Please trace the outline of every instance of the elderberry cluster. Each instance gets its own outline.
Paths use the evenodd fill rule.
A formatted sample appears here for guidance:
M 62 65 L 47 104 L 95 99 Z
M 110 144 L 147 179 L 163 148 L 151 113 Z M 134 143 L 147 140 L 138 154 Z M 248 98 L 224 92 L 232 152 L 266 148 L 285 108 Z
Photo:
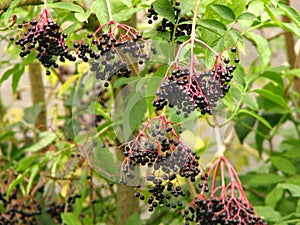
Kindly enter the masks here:
M 230 88 L 229 83 L 233 77 L 233 73 L 236 68 L 236 65 L 229 65 L 230 61 L 227 57 L 218 65 L 215 65 L 214 69 L 203 72 L 198 71 L 194 66 L 192 72 L 191 72 L 189 68 L 179 66 L 178 64 L 175 64 L 173 69 L 170 74 L 167 72 L 165 77 L 158 90 L 156 93 L 156 97 L 153 102 L 153 106 L 158 110 L 162 110 L 167 104 L 171 109 L 176 105 L 178 115 L 182 113 L 185 118 L 187 118 L 189 114 L 198 108 L 202 115 L 206 114 L 212 114 L 218 100 L 224 98 Z M 235 58 L 235 63 L 239 63 L 239 60 Z M 232 52 L 237 51 L 233 47 Z
M 185 209 L 182 216 L 186 219 L 184 225 L 188 225 L 194 222 L 199 225 L 209 224 L 214 225 L 268 225 L 255 212 L 250 202 L 248 201 L 243 189 L 237 173 L 233 167 L 224 156 L 220 156 L 211 166 L 207 175 L 212 177 L 211 186 L 207 192 L 208 185 L 205 180 L 204 186 L 199 186 L 201 189 L 201 193 L 196 197 L 192 201 Z M 227 170 L 230 180 L 224 178 Z M 219 173 L 221 182 L 217 182 L 218 175 Z
M 200 157 L 188 147 L 181 142 L 173 126 L 164 116 L 160 116 L 149 121 L 140 134 L 133 140 L 126 144 L 124 153 L 125 159 L 122 166 L 123 178 L 120 182 L 125 184 L 134 179 L 138 182 L 136 196 L 142 200 L 146 197 L 140 193 L 143 183 L 146 183 L 150 195 L 147 201 L 150 206 L 148 211 L 153 211 L 154 208 L 162 204 L 168 207 L 176 208 L 177 206 L 181 207 L 182 203 L 180 200 L 180 196 L 185 196 L 185 192 L 179 183 L 178 176 L 189 179 L 191 182 L 195 182 L 196 178 L 200 173 L 201 169 L 198 161 Z M 135 176 L 136 166 L 146 166 L 147 174 L 144 180 L 139 180 Z
M 192 25 L 186 22 L 192 19 L 190 18 L 180 14 L 181 13 L 180 2 L 178 1 L 174 1 L 172 0 L 171 3 L 173 7 L 175 19 L 175 23 L 172 22 L 165 18 L 162 19 L 161 25 L 160 25 L 156 28 L 158 32 L 159 31 L 164 32 L 169 31 L 170 33 L 170 41 L 179 37 L 179 36 L 183 36 L 190 35 L 192 30 Z M 158 20 L 158 14 L 155 10 L 152 4 L 151 6 L 148 10 L 147 16 L 148 20 L 148 23 L 151 24 L 155 21 Z
M 62 223 L 61 214 L 62 213 L 67 212 L 71 212 L 73 209 L 73 204 L 74 204 L 76 199 L 78 198 L 82 198 L 80 194 L 73 194 L 75 195 L 68 196 L 66 202 L 60 203 L 53 202 L 47 205 L 46 211 L 52 218 L 56 223 Z
M 253 208 L 247 201 L 242 201 L 241 199 L 237 199 L 230 197 L 225 198 L 227 199 L 220 199 L 216 197 L 207 199 L 203 196 L 195 199 L 189 207 L 183 211 L 185 221 L 184 225 L 188 225 L 192 222 L 196 222 L 196 224 L 202 225 L 206 224 L 217 225 L 221 224 L 224 225 L 267 225 L 267 223 L 261 218 L 255 215 Z
M 1 190 L 0 195 L 0 204 L 4 207 L 4 211 L 0 212 L 0 225 L 16 225 L 20 224 L 29 225 L 33 225 L 37 224 L 36 216 L 41 214 L 41 210 L 42 210 L 39 204 L 37 204 L 35 200 L 30 198 L 29 200 L 29 204 L 27 204 L 24 200 L 26 199 L 21 199 L 18 195 L 19 186 L 17 185 L 14 189 L 10 194 L 8 198 L 6 198 L 6 193 Z
M 150 53 L 156 54 L 155 47 L 150 48 L 147 42 L 143 39 L 141 34 L 133 28 L 124 24 L 118 24 L 112 21 L 103 25 L 93 34 L 88 34 L 87 38 L 91 40 L 90 43 L 80 42 L 74 43 L 74 47 L 78 49 L 77 53 L 79 58 L 86 62 L 91 58 L 93 61 L 90 70 L 96 74 L 96 78 L 102 80 L 110 81 L 114 75 L 129 77 L 132 72 L 128 65 L 138 62 L 141 65 L 150 59 Z M 103 31 L 103 29 L 108 27 L 110 32 L 105 32 L 98 35 L 98 32 Z M 108 86 L 107 81 L 104 86 Z
M 19 39 L 15 41 L 16 45 L 20 46 L 21 50 L 20 56 L 24 57 L 30 53 L 34 48 L 37 51 L 36 58 L 40 61 L 42 65 L 48 69 L 51 67 L 58 68 L 57 59 L 63 62 L 67 59 L 74 62 L 77 58 L 70 54 L 68 47 L 65 41 L 67 35 L 60 30 L 60 26 L 53 20 L 47 9 L 44 9 L 40 15 L 36 18 L 31 20 L 29 23 L 23 24 L 18 25 L 19 28 L 25 28 L 25 33 L 21 34 Z M 45 74 L 50 75 L 50 71 L 47 70 Z M 13 36 L 10 40 L 14 40 Z

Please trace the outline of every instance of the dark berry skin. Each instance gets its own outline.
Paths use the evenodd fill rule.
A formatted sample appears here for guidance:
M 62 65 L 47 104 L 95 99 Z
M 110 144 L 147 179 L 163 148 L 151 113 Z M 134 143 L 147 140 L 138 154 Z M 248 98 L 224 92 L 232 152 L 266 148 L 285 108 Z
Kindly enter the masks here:
M 64 39 L 67 38 L 67 34 L 61 32 L 60 27 L 56 22 L 51 19 L 50 13 L 47 9 L 43 9 L 38 17 L 23 25 L 19 23 L 18 28 L 22 28 L 21 32 L 19 39 L 14 43 L 21 48 L 20 58 L 29 55 L 32 51 L 36 52 L 35 56 L 41 63 L 46 69 L 54 68 L 58 68 L 57 60 L 64 62 L 66 58 L 71 61 L 75 61 L 74 56 L 69 53 L 68 47 Z

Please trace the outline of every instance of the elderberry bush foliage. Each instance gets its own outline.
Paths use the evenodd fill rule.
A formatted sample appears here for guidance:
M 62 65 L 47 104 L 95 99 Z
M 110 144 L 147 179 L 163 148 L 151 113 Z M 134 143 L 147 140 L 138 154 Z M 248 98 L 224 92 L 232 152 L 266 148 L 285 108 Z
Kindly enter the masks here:
M 18 25 L 18 28 L 20 28 L 19 39 L 15 41 L 15 44 L 21 48 L 20 56 L 24 57 L 30 54 L 34 49 L 37 53 L 35 56 L 47 70 L 45 75 L 51 75 L 49 70 L 51 67 L 58 68 L 57 60 L 63 62 L 67 59 L 71 61 L 76 61 L 76 57 L 71 54 L 65 40 L 67 38 L 67 34 L 62 32 L 60 26 L 53 19 L 47 8 L 43 10 L 38 16 L 27 23 Z M 11 37 L 12 42 L 16 37 Z
M 171 41 L 181 36 L 187 36 L 191 34 L 192 28 L 192 24 L 187 22 L 192 20 L 191 19 L 185 15 L 181 15 L 180 1 L 171 0 L 170 3 L 172 6 L 174 13 L 174 21 L 171 21 L 166 18 L 163 18 L 160 25 L 156 28 L 157 31 L 162 32 L 169 32 L 170 36 L 169 40 Z M 158 14 L 155 10 L 155 8 L 152 4 L 147 13 L 148 24 L 152 24 L 153 22 L 158 20 Z
M 146 200 L 149 205 L 149 211 L 151 212 L 159 205 L 164 205 L 171 208 L 182 207 L 181 197 L 184 197 L 186 194 L 179 181 L 179 177 L 188 179 L 192 182 L 195 182 L 197 176 L 201 176 L 205 181 L 206 177 L 198 161 L 200 157 L 191 149 L 184 144 L 179 138 L 172 123 L 168 121 L 165 116 L 160 116 L 152 119 L 148 122 L 139 134 L 135 138 L 124 145 L 124 154 L 125 158 L 122 165 L 122 178 L 120 182 L 124 184 L 131 184 L 134 182 L 137 191 L 134 195 L 144 201 L 145 197 L 141 192 L 144 186 L 148 188 L 149 196 Z M 137 166 L 142 174 L 137 177 Z
M 203 71 L 199 70 L 193 65 L 191 70 L 191 66 L 182 66 L 177 63 L 170 65 L 163 80 L 156 93 L 156 97 L 153 102 L 153 106 L 158 110 L 162 110 L 165 106 L 169 106 L 171 108 L 176 107 L 178 116 L 181 113 L 186 119 L 194 110 L 199 109 L 202 115 L 209 114 L 213 114 L 214 109 L 217 105 L 218 100 L 224 98 L 230 88 L 230 84 L 229 84 L 233 77 L 233 73 L 236 68 L 235 64 L 239 62 L 238 58 L 234 59 L 234 64 L 230 65 L 230 59 L 217 56 L 214 68 Z M 236 48 L 232 48 L 231 51 L 236 52 Z
M 61 203 L 53 202 L 49 203 L 46 208 L 46 212 L 50 215 L 54 222 L 59 223 L 61 224 L 62 222 L 61 214 L 67 212 L 72 212 L 73 208 L 73 204 L 74 205 L 77 198 L 81 198 L 81 195 L 79 194 L 75 194 L 67 197 L 66 200 Z
M 77 48 L 77 56 L 85 62 L 92 60 L 90 70 L 96 74 L 96 79 L 110 81 L 114 75 L 126 77 L 131 77 L 132 72 L 128 65 L 135 63 L 141 65 L 150 60 L 150 53 L 156 54 L 156 51 L 154 47 L 150 48 L 150 43 L 143 39 L 141 34 L 134 28 L 124 24 L 121 24 L 111 21 L 99 27 L 93 34 L 87 34 L 87 40 L 83 40 L 74 44 L 74 47 Z M 104 86 L 108 86 L 108 82 L 106 82 Z M 108 32 L 104 31 L 108 28 Z
M 20 224 L 27 225 L 33 225 L 37 224 L 36 216 L 41 215 L 42 209 L 40 205 L 31 197 L 28 198 L 19 196 L 20 189 L 19 184 L 13 189 L 8 197 L 6 196 L 7 186 L 8 188 L 8 182 L 5 181 L 3 185 L 0 190 L 0 204 L 3 211 L 0 212 L 0 225 L 16 225 Z M 4 187 L 5 189 L 6 191 L 4 191 Z
M 212 175 L 210 193 L 204 189 L 208 187 L 201 186 L 201 193 L 195 198 L 192 201 L 183 211 L 183 216 L 185 219 L 184 225 L 196 224 L 201 225 L 207 224 L 216 225 L 222 224 L 223 225 L 267 225 L 267 223 L 260 217 L 256 214 L 250 202 L 248 201 L 236 172 L 232 166 L 224 156 L 221 156 L 211 167 L 208 173 L 208 176 Z M 225 168 L 227 169 L 230 181 L 225 184 L 224 170 L 221 174 L 221 178 L 223 184 L 217 185 L 217 178 L 220 168 Z

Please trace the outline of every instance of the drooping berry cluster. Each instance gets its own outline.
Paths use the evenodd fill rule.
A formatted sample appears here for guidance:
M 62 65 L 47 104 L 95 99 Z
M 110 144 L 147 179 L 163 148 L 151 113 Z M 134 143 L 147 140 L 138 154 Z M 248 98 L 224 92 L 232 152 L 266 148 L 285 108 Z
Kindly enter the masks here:
M 6 196 L 6 192 L 4 189 L 4 187 L 7 191 L 8 183 L 6 180 L 1 188 L 0 195 L 0 204 L 4 210 L 0 214 L 0 225 L 16 225 L 20 224 L 29 225 L 33 225 L 37 224 L 36 216 L 41 214 L 42 209 L 40 205 L 33 199 L 29 197 L 26 199 L 25 197 L 17 196 L 20 190 L 18 185 L 13 189 L 8 198 Z M 28 200 L 28 203 L 25 202 Z
M 171 4 L 173 8 L 174 12 L 175 22 L 174 21 L 170 21 L 166 18 L 163 18 L 161 23 L 162 24 L 157 27 L 157 31 L 166 32 L 166 31 L 170 32 L 170 40 L 176 39 L 177 37 L 190 35 L 192 30 L 192 24 L 186 22 L 192 19 L 183 15 L 181 15 L 181 13 L 180 2 L 178 1 L 171 0 Z M 151 24 L 155 21 L 158 20 L 158 14 L 155 10 L 152 4 L 151 6 L 148 10 L 147 17 L 148 19 L 148 23 Z
M 236 68 L 236 65 L 229 65 L 230 61 L 228 58 L 222 58 L 221 56 L 217 56 L 214 67 L 213 69 L 205 71 L 199 71 L 193 64 L 189 68 L 180 66 L 178 63 L 174 63 L 174 65 L 170 65 L 156 95 L 157 96 L 153 102 L 153 106 L 158 110 L 164 109 L 163 108 L 168 105 L 172 109 L 175 105 L 177 109 L 177 114 L 183 113 L 183 117 L 188 117 L 188 115 L 196 109 L 199 108 L 203 116 L 205 113 L 212 114 L 218 100 L 224 98 L 230 87 L 229 83 L 233 77 L 233 73 Z M 236 52 L 235 48 L 232 48 L 232 52 Z M 240 62 L 236 58 L 235 63 Z
M 71 212 L 73 210 L 73 206 L 77 198 L 81 198 L 81 195 L 79 194 L 73 194 L 75 195 L 68 196 L 66 202 L 59 203 L 55 202 L 53 202 L 47 205 L 46 211 L 52 218 L 56 223 L 62 223 L 61 213 L 67 212 Z
M 58 67 L 57 60 L 58 59 L 63 62 L 67 59 L 74 62 L 77 58 L 70 54 L 68 47 L 65 41 L 67 35 L 60 30 L 60 26 L 54 21 L 48 9 L 44 9 L 38 16 L 27 23 L 18 25 L 19 28 L 24 28 L 20 34 L 20 38 L 14 42 L 15 44 L 20 46 L 21 50 L 20 56 L 24 57 L 30 53 L 34 48 L 37 52 L 36 57 L 42 64 L 42 65 L 48 69 L 52 67 L 56 68 Z M 50 71 L 47 70 L 46 74 L 50 76 Z M 14 40 L 13 36 L 10 40 Z
M 153 211 L 153 209 L 159 205 L 163 204 L 168 207 L 176 208 L 177 206 L 181 207 L 182 203 L 180 200 L 180 196 L 185 196 L 185 192 L 179 183 L 178 176 L 189 179 L 191 182 L 195 182 L 197 176 L 201 174 L 205 179 L 205 175 L 201 173 L 201 167 L 198 162 L 199 156 L 182 142 L 179 138 L 171 122 L 170 123 L 164 115 L 151 119 L 137 136 L 135 139 L 125 144 L 124 154 L 125 158 L 122 165 L 123 178 L 120 182 L 125 184 L 135 182 L 137 190 L 136 195 L 143 201 L 145 197 L 140 193 L 143 186 L 147 185 L 149 188 L 148 190 L 150 194 L 148 199 L 149 211 Z M 144 165 L 147 171 L 144 179 L 140 179 L 140 176 L 136 177 L 136 168 Z
M 232 166 L 224 156 L 221 156 L 211 167 L 208 173 L 209 176 L 212 175 L 211 190 L 209 197 L 206 194 L 203 186 L 200 194 L 189 204 L 183 212 L 183 215 L 186 221 L 183 225 L 188 225 L 192 222 L 195 222 L 200 225 L 205 224 L 217 225 L 221 224 L 228 225 L 267 225 L 267 223 L 263 221 L 263 219 L 256 215 L 252 205 L 248 200 L 244 192 L 240 181 L 238 175 Z M 226 183 L 224 175 L 224 163 L 227 169 L 230 181 Z M 217 185 L 217 176 L 220 171 L 221 177 L 221 184 Z
M 139 63 L 140 65 L 149 60 L 151 52 L 155 54 L 155 49 L 150 47 L 148 42 L 143 39 L 141 34 L 134 28 L 124 24 L 120 24 L 113 21 L 108 22 L 100 27 L 92 34 L 88 34 L 87 38 L 91 40 L 89 44 L 83 41 L 75 43 L 73 47 L 78 48 L 77 54 L 79 58 L 86 62 L 90 59 L 94 59 L 90 70 L 96 73 L 96 78 L 102 80 L 110 81 L 114 75 L 129 77 L 132 72 L 128 65 L 135 63 Z M 103 31 L 108 28 L 108 33 Z M 108 86 L 108 82 L 104 85 Z M 99 34 L 100 32 L 104 33 Z

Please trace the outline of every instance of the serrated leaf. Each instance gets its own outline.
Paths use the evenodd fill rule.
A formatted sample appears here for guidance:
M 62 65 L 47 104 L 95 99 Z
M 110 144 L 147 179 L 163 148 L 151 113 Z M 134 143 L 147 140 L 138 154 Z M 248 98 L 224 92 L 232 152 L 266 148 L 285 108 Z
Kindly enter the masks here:
M 233 11 L 228 7 L 224 5 L 218 4 L 210 4 L 208 7 L 213 11 L 218 14 L 221 18 L 231 21 L 234 21 L 235 19 L 235 15 Z
M 277 185 L 273 190 L 269 192 L 265 199 L 266 205 L 270 206 L 274 208 L 276 208 L 277 203 L 280 201 L 283 196 L 284 190 L 282 187 L 280 187 Z
M 51 3 L 47 5 L 50 8 L 56 8 L 63 9 L 76 12 L 80 13 L 84 13 L 84 12 L 83 8 L 76 4 L 69 2 L 57 2 L 55 3 Z
M 296 174 L 296 169 L 294 165 L 288 160 L 282 157 L 278 156 L 272 156 L 271 155 L 270 160 L 274 166 L 274 167 L 283 172 L 287 174 L 293 175 Z
M 174 9 L 171 4 L 169 0 L 155 0 L 153 3 L 154 10 L 162 17 L 165 18 L 174 24 L 175 22 L 175 16 Z
M 257 49 L 259 56 L 261 64 L 261 68 L 262 70 L 268 65 L 270 61 L 271 53 L 270 49 L 269 42 L 261 36 L 257 34 L 250 32 L 246 32 L 246 36 L 254 42 L 257 48 Z
M 290 112 L 290 109 L 288 105 L 284 99 L 279 95 L 275 94 L 268 90 L 260 89 L 256 89 L 252 91 L 255 92 L 259 94 L 259 95 L 264 97 L 270 100 L 281 107 L 282 108 L 288 112 Z
M 198 25 L 202 27 L 219 35 L 221 35 L 225 33 L 226 31 L 226 26 L 221 22 L 216 20 L 208 19 L 202 19 L 198 21 L 197 24 Z
M 266 186 L 274 184 L 285 181 L 285 177 L 280 176 L 275 174 L 258 174 L 254 176 L 249 180 L 249 185 L 254 186 Z
M 106 2 L 105 0 L 97 0 L 92 3 L 91 8 L 92 12 L 95 13 L 96 16 L 100 23 L 100 24 L 104 24 L 110 21 L 109 15 L 107 7 Z
M 280 2 L 279 4 L 278 2 L 278 8 L 282 10 L 285 14 L 287 16 L 299 27 L 300 27 L 300 16 L 298 12 L 293 8 L 287 5 Z

